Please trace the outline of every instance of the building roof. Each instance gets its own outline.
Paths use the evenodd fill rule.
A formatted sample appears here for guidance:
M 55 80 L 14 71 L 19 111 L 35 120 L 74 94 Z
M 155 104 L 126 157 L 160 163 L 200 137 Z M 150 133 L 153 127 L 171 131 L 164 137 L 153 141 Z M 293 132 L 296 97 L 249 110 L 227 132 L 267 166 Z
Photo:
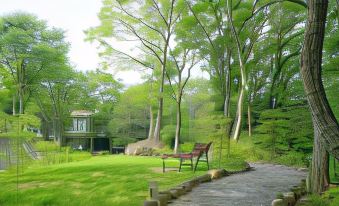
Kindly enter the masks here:
M 71 112 L 71 116 L 83 116 L 85 117 L 93 115 L 94 113 L 90 111 L 86 110 L 75 110 Z

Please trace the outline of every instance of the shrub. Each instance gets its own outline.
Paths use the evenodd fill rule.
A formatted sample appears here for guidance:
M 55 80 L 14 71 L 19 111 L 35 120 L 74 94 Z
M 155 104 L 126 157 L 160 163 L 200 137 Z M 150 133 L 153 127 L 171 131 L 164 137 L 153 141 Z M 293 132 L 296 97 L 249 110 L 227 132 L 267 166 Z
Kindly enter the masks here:
M 162 142 L 169 146 L 170 148 L 174 148 L 175 135 L 176 125 L 166 125 L 161 131 Z

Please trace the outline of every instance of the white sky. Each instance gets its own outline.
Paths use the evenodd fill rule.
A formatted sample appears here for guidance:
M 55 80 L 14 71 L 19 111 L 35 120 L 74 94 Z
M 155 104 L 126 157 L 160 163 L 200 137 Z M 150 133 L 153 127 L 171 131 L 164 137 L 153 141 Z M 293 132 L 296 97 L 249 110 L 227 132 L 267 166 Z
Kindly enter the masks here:
M 69 55 L 72 64 L 78 70 L 84 71 L 89 70 L 95 70 L 98 66 L 100 60 L 97 54 L 96 45 L 84 41 L 85 35 L 83 31 L 93 26 L 99 25 L 99 20 L 97 17 L 101 7 L 101 0 L 0 0 L 0 15 L 7 14 L 16 11 L 22 11 L 34 14 L 40 19 L 46 20 L 49 26 L 60 28 L 66 31 L 66 40 L 71 43 L 71 47 Z M 132 84 L 141 83 L 140 76 L 136 71 L 132 71 L 128 72 L 119 72 L 115 77 L 122 79 L 124 83 L 128 85 Z
M 96 45 L 84 41 L 85 35 L 83 31 L 91 27 L 99 25 L 99 20 L 97 17 L 101 7 L 101 0 L 0 0 L 0 15 L 7 14 L 16 11 L 22 11 L 34 14 L 40 19 L 46 20 L 49 26 L 60 28 L 66 31 L 66 40 L 71 43 L 71 47 L 69 55 L 72 65 L 74 65 L 76 69 L 81 71 L 94 70 L 98 67 L 100 61 L 97 52 Z M 142 82 L 139 72 L 134 71 L 129 71 L 125 72 L 118 72 L 114 77 L 121 79 L 123 83 L 127 85 L 136 84 Z M 195 73 L 194 76 L 205 76 L 201 72 Z

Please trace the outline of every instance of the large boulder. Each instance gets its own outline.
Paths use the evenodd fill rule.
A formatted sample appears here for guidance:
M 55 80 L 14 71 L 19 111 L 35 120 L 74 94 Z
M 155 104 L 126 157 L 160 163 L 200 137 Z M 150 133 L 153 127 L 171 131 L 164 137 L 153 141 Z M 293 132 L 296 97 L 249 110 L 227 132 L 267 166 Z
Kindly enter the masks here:
M 139 141 L 134 143 L 128 144 L 125 150 L 125 154 L 130 155 L 140 155 L 149 156 L 153 155 L 154 148 L 155 149 L 162 148 L 164 145 L 160 142 L 154 142 L 156 141 L 146 139 L 146 140 Z

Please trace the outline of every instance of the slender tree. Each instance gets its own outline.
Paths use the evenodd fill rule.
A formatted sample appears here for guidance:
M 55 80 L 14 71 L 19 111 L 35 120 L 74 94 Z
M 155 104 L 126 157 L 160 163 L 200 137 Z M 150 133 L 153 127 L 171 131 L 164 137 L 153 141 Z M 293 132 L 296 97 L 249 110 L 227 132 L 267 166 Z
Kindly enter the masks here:
M 181 14 L 182 2 L 181 0 L 162 1 L 152 0 L 139 1 L 140 6 L 136 8 L 133 1 L 128 1 L 116 0 L 114 1 L 105 1 L 102 9 L 99 15 L 102 25 L 87 32 L 90 39 L 98 41 L 106 50 L 102 55 L 107 56 L 111 56 L 112 52 L 125 59 L 127 58 L 138 64 L 150 69 L 160 69 L 160 83 L 158 99 L 158 108 L 157 117 L 153 134 L 155 142 L 159 142 L 162 118 L 163 114 L 163 99 L 165 75 L 170 42 L 172 38 L 173 28 L 177 22 Z M 112 37 L 126 42 L 131 41 L 140 43 L 136 48 L 136 53 L 139 53 L 139 56 L 132 55 L 124 51 L 115 49 L 106 39 Z M 150 56 L 153 61 L 148 61 Z

